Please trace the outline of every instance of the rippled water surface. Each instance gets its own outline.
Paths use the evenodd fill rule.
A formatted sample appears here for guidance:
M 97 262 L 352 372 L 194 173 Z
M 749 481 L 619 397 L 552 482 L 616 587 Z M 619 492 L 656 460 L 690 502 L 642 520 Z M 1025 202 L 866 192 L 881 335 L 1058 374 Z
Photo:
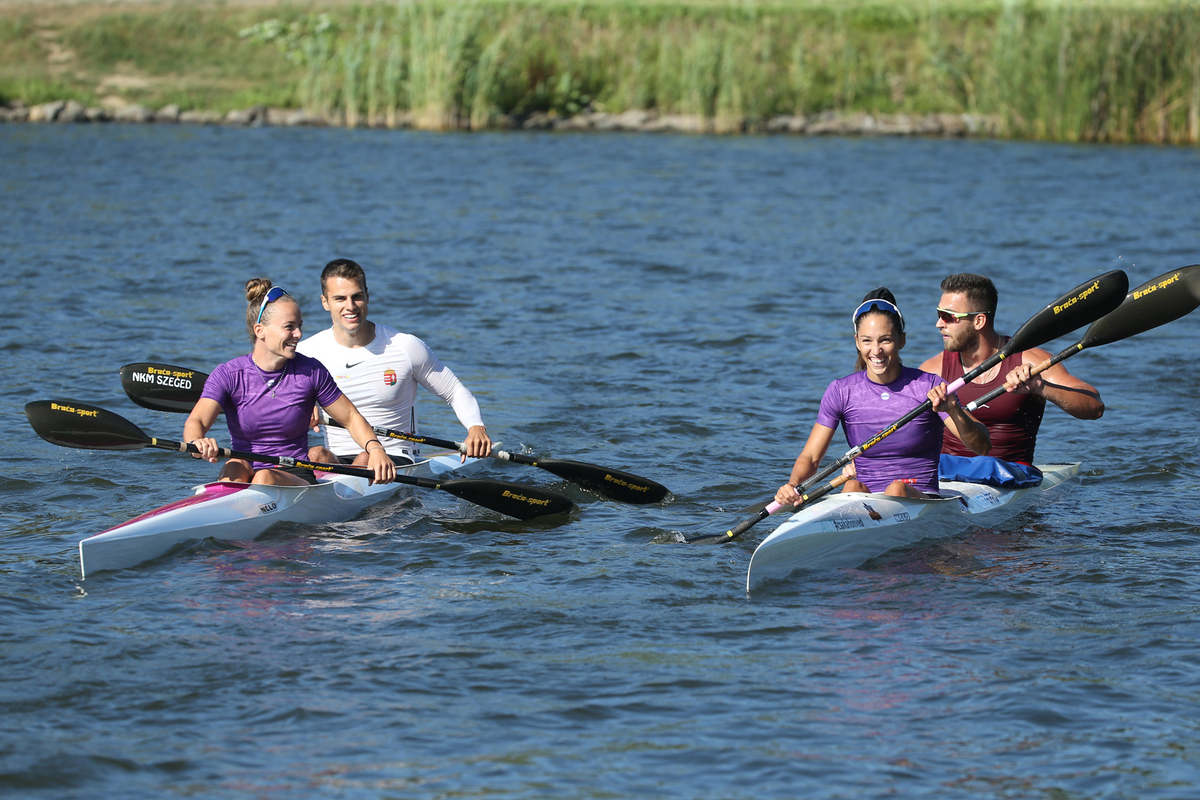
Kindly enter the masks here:
M 1123 267 L 1134 284 L 1199 260 L 1200 151 L 964 141 L 475 134 L 213 128 L 0 126 L 0 277 L 7 302 L 0 338 L 0 795 L 31 798 L 174 797 L 856 798 L 861 797 L 1188 798 L 1200 795 L 1200 552 L 1196 353 L 1200 315 L 1082 354 L 1067 366 L 1100 388 L 1109 407 L 1102 421 L 1080 422 L 1051 409 L 1038 447 L 1041 459 L 1083 461 L 1083 484 L 1004 531 L 981 531 L 743 592 L 748 557 L 772 521 L 725 548 L 661 543 L 727 528 L 781 484 L 811 425 L 823 387 L 853 366 L 848 315 L 869 288 L 892 287 L 909 317 L 908 363 L 918 363 L 939 348 L 932 312 L 945 273 L 987 272 L 1001 289 L 1000 328 L 1011 331 L 1060 294 L 1100 272 Z M 665 482 L 674 495 L 658 506 L 619 506 L 534 469 L 495 463 L 483 476 L 548 485 L 579 503 L 570 519 L 522 524 L 441 493 L 416 489 L 348 524 L 276 529 L 254 543 L 194 542 L 140 568 L 79 579 L 77 540 L 184 494 L 215 468 L 165 451 L 106 453 L 57 448 L 35 437 L 21 412 L 28 400 L 70 397 L 114 409 L 156 436 L 179 437 L 183 419 L 134 407 L 119 387 L 118 367 L 139 360 L 211 367 L 244 351 L 242 282 L 263 273 L 298 295 L 312 332 L 329 323 L 317 300 L 319 268 L 332 257 L 353 257 L 369 271 L 373 317 L 424 337 L 479 396 L 491 433 L 508 448 L 620 467 Z M 421 406 L 426 434 L 460 436 L 450 411 L 428 395 Z

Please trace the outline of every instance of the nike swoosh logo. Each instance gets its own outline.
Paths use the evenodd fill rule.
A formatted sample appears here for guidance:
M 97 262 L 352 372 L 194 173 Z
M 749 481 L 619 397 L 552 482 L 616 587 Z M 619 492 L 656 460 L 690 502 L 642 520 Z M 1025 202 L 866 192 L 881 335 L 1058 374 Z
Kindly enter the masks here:
M 346 369 L 350 369 L 364 362 L 361 359 L 359 362 L 349 363 L 346 364 Z

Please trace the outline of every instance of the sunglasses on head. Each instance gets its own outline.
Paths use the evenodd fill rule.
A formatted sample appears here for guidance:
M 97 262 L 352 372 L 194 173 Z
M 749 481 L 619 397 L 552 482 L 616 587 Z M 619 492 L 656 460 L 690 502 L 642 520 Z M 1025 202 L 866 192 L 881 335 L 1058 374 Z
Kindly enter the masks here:
M 291 296 L 287 291 L 280 287 L 276 286 L 269 289 L 264 297 L 257 314 L 256 324 L 260 324 L 264 312 L 267 305 L 283 296 Z
M 896 314 L 900 321 L 900 330 L 904 331 L 904 321 L 903 316 L 898 307 L 894 304 L 888 301 L 880 299 L 872 299 L 863 302 L 854 312 L 852 319 L 855 325 L 861 316 L 871 310 L 879 310 Z
M 986 314 L 986 311 L 980 311 L 958 312 L 940 307 L 936 307 L 936 311 L 939 320 L 948 324 L 952 324 L 957 322 L 979 314 Z

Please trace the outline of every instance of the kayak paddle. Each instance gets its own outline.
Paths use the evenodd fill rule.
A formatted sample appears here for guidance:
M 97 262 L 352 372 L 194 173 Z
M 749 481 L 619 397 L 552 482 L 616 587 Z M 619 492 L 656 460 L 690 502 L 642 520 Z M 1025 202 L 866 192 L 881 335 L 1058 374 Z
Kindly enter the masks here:
M 1168 323 L 1186 315 L 1200 305 L 1200 265 L 1192 265 L 1165 273 L 1131 290 L 1118 308 L 1095 321 L 1078 342 L 1034 367 L 1031 375 L 1037 375 L 1086 348 L 1099 346 L 1128 338 Z M 966 405 L 967 411 L 973 411 L 1005 393 L 1006 389 L 1002 386 Z
M 667 488 L 653 481 L 625 472 L 582 462 L 566 460 L 540 458 L 503 451 L 493 451 L 490 456 L 497 459 L 541 468 L 569 481 L 597 492 L 611 499 L 632 504 L 647 504 L 661 501 L 669 492 Z M 381 436 L 452 449 L 465 452 L 465 443 L 406 433 L 373 426 L 372 431 Z M 322 421 L 327 424 L 344 427 L 323 414 Z
M 1041 346 L 1105 315 L 1120 305 L 1128 289 L 1128 276 L 1121 270 L 1115 270 L 1103 274 L 1076 287 L 1042 309 L 1017 330 L 999 351 L 966 373 L 947 387 L 947 394 L 952 393 L 1014 353 Z M 908 423 L 932 409 L 932 401 L 927 400 L 887 428 L 820 470 L 797 488 L 802 496 L 815 485 Z M 722 534 L 697 536 L 687 539 L 688 543 L 713 544 L 731 541 L 761 521 L 785 507 L 772 501 L 761 512 Z M 788 508 L 797 509 L 802 503 Z
M 192 453 L 199 452 L 193 444 L 151 437 L 130 421 L 105 409 L 73 401 L 35 401 L 25 405 L 25 413 L 35 432 L 46 441 L 59 446 L 93 450 L 133 450 L 153 448 Z M 574 503 L 560 494 L 521 484 L 485 479 L 464 479 L 438 480 L 397 474 L 394 482 L 426 488 L 440 489 L 467 501 L 522 520 L 570 511 Z M 252 453 L 220 448 L 217 454 L 224 458 L 235 458 L 373 479 L 374 472 L 364 468 Z
M 623 471 L 577 461 L 536 457 L 496 450 L 490 457 L 542 469 L 613 500 L 633 504 L 648 504 L 661 501 L 670 492 L 666 487 L 652 480 Z M 154 410 L 177 412 L 190 412 L 201 394 L 207 374 L 183 367 L 152 363 L 134 363 L 121 368 L 122 385 L 131 400 L 141 406 Z M 375 427 L 373 432 L 381 436 L 465 452 L 464 443 Z M 339 425 L 331 420 L 325 419 L 326 424 Z
M 134 363 L 123 366 L 120 371 L 122 385 L 127 395 L 134 403 L 147 409 L 171 412 L 190 413 L 201 396 L 208 374 L 182 367 L 153 363 Z
M 850 479 L 843 474 L 829 482 L 800 495 L 799 502 L 789 507 L 796 510 L 820 498 L 846 483 Z M 723 533 L 719 534 L 705 534 L 684 538 L 685 543 L 692 544 L 720 544 L 732 540 L 730 533 Z M 766 510 L 772 506 L 783 508 L 772 501 L 763 509 L 759 513 L 762 519 L 774 512 Z M 755 518 L 753 525 L 760 519 Z M 746 530 L 751 526 L 747 525 Z

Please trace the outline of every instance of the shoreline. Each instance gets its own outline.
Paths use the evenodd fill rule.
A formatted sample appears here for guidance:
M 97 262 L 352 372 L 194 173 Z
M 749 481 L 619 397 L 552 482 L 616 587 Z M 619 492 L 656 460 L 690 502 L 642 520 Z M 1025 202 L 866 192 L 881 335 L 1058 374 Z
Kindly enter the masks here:
M 467 0 L 428 0 L 390 4 L 291 5 L 272 0 L 0 0 L 0 122 L 110 122 L 408 128 L 427 130 L 663 131 L 696 134 L 972 136 L 1031 141 L 1200 144 L 1200 7 L 1148 0 L 1041 0 L 997 6 L 952 0 L 768 0 L 747 9 L 735 0 Z
M 966 113 L 946 113 L 922 115 L 827 112 L 816 115 L 779 115 L 763 121 L 748 121 L 718 130 L 712 119 L 697 115 L 661 115 L 653 111 L 632 110 L 619 113 L 587 112 L 565 117 L 539 111 L 527 116 L 504 116 L 494 125 L 473 129 L 467 120 L 450 130 L 525 130 L 574 132 L 681 133 L 700 135 L 770 135 L 915 136 L 957 138 L 1004 138 L 1004 124 L 1000 118 Z M 303 110 L 260 106 L 220 114 L 210 111 L 182 111 L 173 104 L 155 110 L 136 103 L 89 107 L 74 100 L 61 100 L 29 106 L 19 102 L 0 107 L 0 123 L 61 124 L 102 123 L 219 125 L 233 127 L 271 126 L 282 127 L 337 127 L 414 129 L 414 115 L 405 111 L 390 118 L 380 115 L 373 122 L 360 118 L 350 126 L 342 115 L 320 116 Z

